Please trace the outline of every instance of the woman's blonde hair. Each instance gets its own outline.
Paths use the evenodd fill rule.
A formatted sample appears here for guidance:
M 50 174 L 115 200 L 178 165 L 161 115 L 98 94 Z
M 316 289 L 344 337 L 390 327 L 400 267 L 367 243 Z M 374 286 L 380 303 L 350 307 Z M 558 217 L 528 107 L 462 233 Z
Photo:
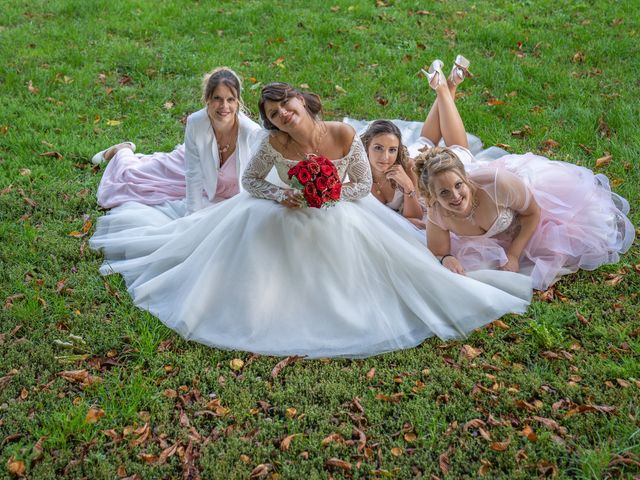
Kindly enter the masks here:
M 433 184 L 434 177 L 441 173 L 449 171 L 453 171 L 459 175 L 463 182 L 467 184 L 474 194 L 477 186 L 468 178 L 463 164 L 456 154 L 448 148 L 444 147 L 434 147 L 423 152 L 416 157 L 414 170 L 418 179 L 418 189 L 421 195 L 426 199 L 428 206 L 432 206 L 435 204 L 437 197 Z

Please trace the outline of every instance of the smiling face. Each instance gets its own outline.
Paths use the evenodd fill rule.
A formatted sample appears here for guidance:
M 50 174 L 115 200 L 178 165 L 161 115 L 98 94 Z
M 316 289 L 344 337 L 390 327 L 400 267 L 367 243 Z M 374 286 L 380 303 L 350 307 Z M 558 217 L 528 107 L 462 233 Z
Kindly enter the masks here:
M 448 170 L 434 176 L 432 182 L 433 190 L 437 202 L 446 210 L 458 215 L 464 216 L 471 210 L 473 201 L 472 197 L 472 193 L 467 183 L 456 170 Z
M 309 114 L 306 109 L 303 100 L 297 96 L 292 96 L 280 101 L 275 101 L 267 100 L 264 104 L 264 109 L 267 119 L 279 130 L 287 132 L 304 120 Z
M 207 108 L 210 118 L 215 122 L 227 123 L 235 121 L 239 106 L 238 98 L 233 90 L 224 84 L 219 84 L 213 91 L 207 103 Z
M 384 133 L 374 136 L 371 140 L 367 151 L 368 157 L 372 170 L 376 173 L 381 174 L 385 172 L 397 161 L 400 145 L 400 140 L 396 135 L 389 133 Z

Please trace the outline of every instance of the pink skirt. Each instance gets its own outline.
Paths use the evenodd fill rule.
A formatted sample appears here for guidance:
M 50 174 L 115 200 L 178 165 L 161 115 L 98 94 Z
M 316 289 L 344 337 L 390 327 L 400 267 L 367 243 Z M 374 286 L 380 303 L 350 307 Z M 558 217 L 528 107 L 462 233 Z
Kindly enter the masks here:
M 112 208 L 129 201 L 134 201 L 148 205 L 157 205 L 169 200 L 179 200 L 186 197 L 184 145 L 179 145 L 170 153 L 159 152 L 148 155 L 136 155 L 128 147 L 117 152 L 107 165 L 98 188 L 97 197 L 98 204 L 104 208 Z
M 528 153 L 523 155 L 507 155 L 489 163 L 493 167 L 503 167 L 519 176 L 530 188 L 542 212 L 538 227 L 520 257 L 521 272 L 530 275 L 535 289 L 544 290 L 565 274 L 572 273 L 580 269 L 593 270 L 602 265 L 618 263 L 620 254 L 630 249 L 635 237 L 635 229 L 627 217 L 629 205 L 626 200 L 611 191 L 607 177 L 602 174 L 596 174 L 586 168 Z M 511 243 L 513 228 L 493 237 L 476 236 L 466 237 L 452 235 L 452 252 L 469 271 L 487 268 L 497 268 L 507 262 L 505 251 Z

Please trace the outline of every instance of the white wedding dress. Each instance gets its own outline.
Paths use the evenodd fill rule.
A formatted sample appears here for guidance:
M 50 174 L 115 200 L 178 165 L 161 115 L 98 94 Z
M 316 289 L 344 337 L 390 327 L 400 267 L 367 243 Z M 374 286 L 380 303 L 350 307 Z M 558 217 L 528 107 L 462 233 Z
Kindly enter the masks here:
M 344 184 L 340 203 L 325 209 L 289 209 L 274 201 L 282 198 L 283 189 L 263 179 L 274 165 L 283 182 L 288 182 L 287 170 L 297 162 L 283 158 L 265 139 L 243 175 L 244 192 L 222 203 L 212 205 L 183 218 L 173 219 L 160 208 L 130 202 L 112 210 L 100 219 L 90 245 L 104 252 L 103 274 L 122 273 L 135 304 L 148 311 L 185 338 L 216 347 L 274 355 L 305 355 L 311 358 L 333 356 L 362 357 L 414 346 L 433 334 L 445 339 L 462 336 L 508 312 L 525 312 L 531 297 L 531 285 L 528 277 L 508 272 L 480 271 L 464 277 L 442 267 L 401 217 L 370 196 L 371 174 L 362 143 L 356 135 L 348 155 L 334 162 L 342 178 L 348 175 L 350 182 Z

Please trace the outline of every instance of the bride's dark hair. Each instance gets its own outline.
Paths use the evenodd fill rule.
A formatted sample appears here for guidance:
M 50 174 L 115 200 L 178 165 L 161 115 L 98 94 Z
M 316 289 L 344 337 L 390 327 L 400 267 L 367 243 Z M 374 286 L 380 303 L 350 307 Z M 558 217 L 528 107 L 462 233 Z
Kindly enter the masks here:
M 293 97 L 298 97 L 304 99 L 305 107 L 306 111 L 316 120 L 322 113 L 322 104 L 319 96 L 313 93 L 302 92 L 291 85 L 287 83 L 277 82 L 267 84 L 263 87 L 259 103 L 259 109 L 264 128 L 271 130 L 279 130 L 267 117 L 265 110 L 265 105 L 266 101 L 281 102 Z

